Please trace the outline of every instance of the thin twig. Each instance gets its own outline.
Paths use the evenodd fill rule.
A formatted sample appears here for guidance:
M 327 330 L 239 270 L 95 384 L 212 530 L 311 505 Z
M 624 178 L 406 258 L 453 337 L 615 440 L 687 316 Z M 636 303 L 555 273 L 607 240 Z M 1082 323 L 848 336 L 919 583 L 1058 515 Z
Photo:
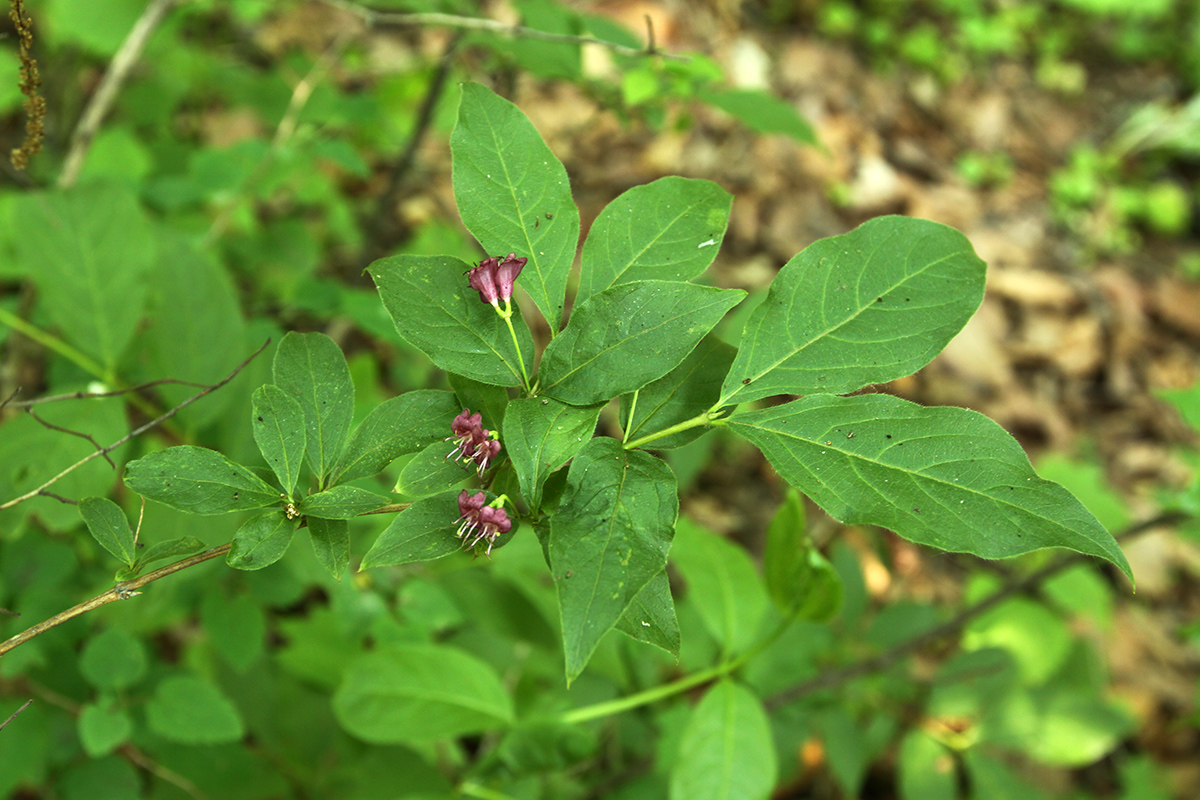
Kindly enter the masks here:
M 43 489 L 39 492 L 38 496 L 48 497 L 67 505 L 78 505 L 78 501 L 66 497 Z
M 152 758 L 138 747 L 130 743 L 126 743 L 118 748 L 118 752 L 134 765 L 154 775 L 165 782 L 170 783 L 188 795 L 198 800 L 208 800 L 207 795 L 192 781 L 168 768 Z
M 9 724 L 34 701 L 30 698 L 14 712 L 2 723 L 0 723 L 0 731 Z
M 103 453 L 105 459 L 115 471 L 116 465 L 104 450 L 104 448 L 89 434 L 53 424 L 41 418 L 32 409 L 28 409 L 27 413 L 35 419 L 40 424 L 47 429 L 84 439 L 92 444 L 95 449 Z
M 88 151 L 104 117 L 115 100 L 118 92 L 141 54 L 151 35 L 171 8 L 181 0 L 154 0 L 147 7 L 115 54 L 97 88 L 92 96 L 72 134 L 70 148 L 58 181 L 59 188 L 71 187 L 77 179 Z
M 661 52 L 650 46 L 644 49 L 630 47 L 594 37 L 552 33 L 522 26 L 509 25 L 490 19 L 439 13 L 404 13 L 379 11 L 347 0 L 324 0 L 329 4 L 355 14 L 370 26 L 384 25 L 440 27 L 461 30 L 482 31 L 519 38 L 525 38 L 557 43 L 574 44 L 594 44 L 626 56 L 657 56 L 674 61 L 685 62 L 690 61 L 687 57 Z
M 135 429 L 108 446 L 92 453 L 67 468 L 35 489 L 0 505 L 0 511 L 12 507 L 41 493 L 56 482 L 93 459 L 111 452 L 135 437 L 171 418 L 181 410 L 204 396 L 225 386 L 270 344 L 270 338 L 263 345 L 240 364 L 228 375 L 219 382 L 208 387 L 183 401 L 154 419 Z
M 0 644 L 0 657 L 18 646 L 55 627 L 95 609 L 116 601 L 128 599 L 139 594 L 141 588 L 161 578 L 226 554 L 232 546 L 228 543 L 205 551 L 173 563 L 129 581 L 117 583 L 113 588 L 31 627 Z
M 14 612 L 6 608 L 0 608 L 0 614 L 8 615 L 9 616 L 16 617 L 20 616 L 19 612 Z
M 389 244 L 388 240 L 395 207 L 399 200 L 405 179 L 411 169 L 421 145 L 431 125 L 435 111 L 453 64 L 453 56 L 462 35 L 455 35 L 447 43 L 423 98 L 415 123 L 404 150 L 390 172 L 388 186 L 380 198 L 377 208 L 371 237 L 376 251 L 370 260 L 383 256 Z
M 113 397 L 140 391 L 162 385 L 179 385 L 197 388 L 204 388 L 209 385 L 203 383 L 170 378 L 166 378 L 147 382 L 139 385 L 110 391 L 98 392 L 79 391 L 47 396 L 21 401 L 0 403 L 0 408 L 9 405 L 14 408 L 26 408 L 47 403 L 59 401 Z M 20 391 L 14 390 L 12 398 Z
M 1052 576 L 1074 565 L 1088 561 L 1091 557 L 1077 553 L 1060 559 L 997 591 L 986 598 L 964 609 L 953 618 L 882 653 L 825 673 L 778 693 L 766 701 L 767 708 L 773 710 L 816 692 L 836 687 L 856 678 L 882 671 L 933 642 L 958 633 L 971 621 L 1013 596 L 1033 589 Z M 1186 512 L 1171 511 L 1131 526 L 1116 536 L 1117 541 L 1125 541 L 1158 527 L 1180 523 L 1191 518 Z
M 338 35 L 293 89 L 288 105 L 277 126 L 270 146 L 254 166 L 242 184 L 243 189 L 252 185 L 261 178 L 272 161 L 295 133 L 300 115 L 307 104 L 318 80 L 333 64 L 335 59 L 353 38 L 352 33 L 344 32 Z M 225 231 L 241 198 L 240 191 L 227 200 L 218 211 L 203 240 L 204 245 L 208 246 Z

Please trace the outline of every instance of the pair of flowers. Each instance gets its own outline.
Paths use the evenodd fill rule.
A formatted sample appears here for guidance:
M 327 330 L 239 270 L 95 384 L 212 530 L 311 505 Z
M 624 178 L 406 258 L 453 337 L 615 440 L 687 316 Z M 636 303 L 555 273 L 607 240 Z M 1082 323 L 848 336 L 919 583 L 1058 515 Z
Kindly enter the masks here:
M 473 494 L 463 489 L 458 498 L 460 524 L 456 536 L 462 540 L 467 550 L 486 542 L 485 554 L 489 555 L 497 538 L 511 530 L 513 524 L 502 507 L 504 497 L 498 498 L 493 506 L 486 503 L 486 494 L 481 491 Z M 493 306 L 500 315 L 507 320 L 511 315 L 511 299 L 515 281 L 527 262 L 527 258 L 516 258 L 513 252 L 504 257 L 489 257 L 468 272 L 468 284 L 480 293 L 481 300 Z M 482 427 L 481 413 L 472 414 L 467 407 L 451 423 L 452 435 L 445 440 L 455 442 L 455 447 L 447 457 L 462 461 L 466 465 L 474 464 L 480 477 L 499 454 L 501 446 L 494 433 Z

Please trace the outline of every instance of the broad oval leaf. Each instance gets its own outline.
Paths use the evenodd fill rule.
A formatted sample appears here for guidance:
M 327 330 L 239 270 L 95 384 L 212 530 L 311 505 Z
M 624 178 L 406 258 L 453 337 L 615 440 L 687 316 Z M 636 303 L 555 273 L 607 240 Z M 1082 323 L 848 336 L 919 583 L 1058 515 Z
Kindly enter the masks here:
M 663 571 L 649 581 L 636 596 L 616 624 L 616 628 L 632 638 L 660 648 L 678 659 L 681 640 L 679 628 L 667 573 Z
M 510 331 L 493 308 L 480 300 L 479 294 L 469 286 L 466 275 L 471 266 L 453 257 L 401 255 L 375 261 L 367 268 L 378 288 L 382 300 L 401 338 L 424 353 L 437 366 L 449 372 L 461 374 L 483 383 L 502 386 L 519 386 L 523 384 L 521 358 L 529 371 L 533 364 L 533 343 L 528 328 L 515 308 L 512 321 L 521 347 L 519 359 Z
M 591 226 L 581 254 L 581 279 L 576 304 L 615 284 L 646 280 L 688 281 L 698 276 L 711 264 L 720 248 L 727 227 L 733 196 L 712 181 L 669 176 L 627 190 L 604 208 Z
M 182 511 L 198 514 L 220 514 L 235 511 L 259 508 L 280 503 L 280 493 L 244 466 L 231 461 L 216 451 L 184 444 L 154 453 L 127 464 L 124 481 L 133 491 Z
M 297 509 L 301 514 L 331 520 L 347 520 L 364 513 L 378 509 L 388 504 L 388 498 L 361 488 L 349 485 L 339 485 L 327 490 L 309 495 L 301 499 L 297 505 Z
M 670 800 L 764 800 L 769 797 L 776 781 L 778 768 L 770 723 L 759 699 L 747 689 L 729 680 L 723 680 L 712 687 L 692 712 L 681 738 L 678 758 L 672 767 L 669 794 Z
M 844 396 L 812 395 L 781 406 L 733 415 L 728 421 L 729 428 L 758 446 L 782 477 L 842 522 L 883 526 L 910 540 L 953 552 L 968 552 L 984 558 L 1005 558 L 1047 547 L 1063 547 L 1110 561 L 1131 577 L 1129 565 L 1114 539 L 1066 488 L 1037 476 L 1021 446 L 995 422 L 976 412 L 952 407 L 927 408 L 887 395 Z
M 568 325 L 546 349 L 539 374 L 544 394 L 566 403 L 579 406 L 594 405 L 638 389 L 666 375 L 679 364 L 730 309 L 745 297 L 745 292 L 667 281 L 645 281 L 617 285 L 593 296 L 573 309 Z
M 457 502 L 458 492 L 447 492 L 436 496 L 420 500 L 399 514 L 381 534 L 362 560 L 361 569 L 437 559 L 462 549 L 462 540 L 456 537 L 460 513 Z
M 133 730 L 133 722 L 128 713 L 121 708 L 116 700 L 108 699 L 96 704 L 86 704 L 81 710 L 77 724 L 77 731 L 84 750 L 91 758 L 98 758 L 107 754 L 126 741 Z
M 507 405 L 509 401 L 508 390 L 503 387 L 482 383 L 457 373 L 448 373 L 447 378 L 459 403 L 459 410 L 468 409 L 481 414 L 483 428 L 490 430 L 501 430 Z
M 116 578 L 119 582 L 129 580 L 136 576 L 149 565 L 157 561 L 173 558 L 190 556 L 205 549 L 207 545 L 202 541 L 193 537 L 182 537 L 157 543 L 148 547 L 144 553 L 128 568 L 118 571 Z
M 617 623 L 643 587 L 664 569 L 678 511 L 678 496 L 674 476 L 666 463 L 640 451 L 625 451 L 616 440 L 600 437 L 591 440 L 576 456 L 569 469 L 564 497 L 551 522 L 547 547 L 552 576 L 556 586 L 562 622 L 568 682 L 579 676 L 602 636 Z
M 776 394 L 849 393 L 871 383 L 881 383 L 913 373 L 930 361 L 959 332 L 982 302 L 986 267 L 960 232 L 935 222 L 896 216 L 873 218 L 849 233 L 817 241 L 788 262 L 777 275 L 764 302 L 758 306 L 747 321 L 738 354 L 722 388 L 719 404 L 743 403 Z
M 78 505 L 79 511 L 92 535 L 101 546 L 124 564 L 131 566 L 137 558 L 134 536 L 124 512 L 113 501 L 99 497 L 89 497 L 80 499 Z
M 306 449 L 309 465 L 322 482 L 329 475 L 342 449 L 353 417 L 354 389 L 345 356 L 335 342 L 325 334 L 288 332 L 280 342 L 274 358 L 273 371 L 275 384 L 300 404 L 306 421 Z
M 245 728 L 236 707 L 217 687 L 206 681 L 190 676 L 170 676 L 161 681 L 146 706 L 146 719 L 152 731 L 167 740 L 191 745 L 233 742 L 242 738 Z
M 742 652 L 756 639 L 759 627 L 768 604 L 767 593 L 756 569 L 746 550 L 682 518 L 676 523 L 676 535 L 670 558 L 687 582 L 688 599 L 695 607 L 709 632 L 722 644 L 726 654 Z
M 555 332 L 560 326 L 569 271 L 575 256 L 580 228 L 579 214 L 572 199 L 567 172 L 522 111 L 480 84 L 465 82 L 457 122 L 451 135 L 452 181 L 458 210 L 464 224 L 489 255 L 502 256 L 510 252 L 529 260 L 517 282 L 533 300 Z M 450 369 L 480 379 L 471 371 Z
M 621 400 L 621 417 L 627 440 L 636 445 L 638 439 L 667 429 L 672 426 L 694 418 L 710 409 L 719 397 L 721 385 L 736 354 L 736 349 L 712 336 L 706 336 L 680 364 L 665 376 L 646 385 L 634 395 L 622 395 Z M 654 439 L 645 446 L 658 450 L 682 447 L 708 431 L 708 426 L 699 426 Z
M 349 531 L 349 524 L 347 520 L 327 519 L 309 516 L 307 520 L 311 543 L 316 559 L 329 574 L 340 582 L 343 574 L 349 563 L 350 552 Z
M 226 562 L 233 567 L 244 570 L 259 570 L 276 562 L 284 555 L 292 540 L 297 523 L 280 511 L 270 511 L 251 518 L 241 525 L 234 536 L 231 548 L 226 558 Z
M 341 727 L 355 737 L 374 744 L 423 744 L 507 725 L 514 719 L 512 701 L 493 669 L 486 663 L 453 647 L 431 644 L 391 645 L 386 650 L 365 654 L 351 664 L 333 698 L 334 713 Z
M 572 458 L 593 436 L 601 407 L 579 408 L 569 406 L 547 398 L 525 398 L 512 401 L 508 404 L 504 420 L 502 443 L 517 474 L 525 500 L 534 511 L 540 508 L 543 484 L 546 478 Z
M 130 188 L 92 183 L 65 191 L 29 193 L 19 198 L 14 208 L 14 242 L 20 264 L 38 289 L 39 305 L 70 343 L 108 367 L 113 367 L 132 339 L 140 323 L 148 288 L 146 277 L 157 254 L 150 222 Z
M 416 390 L 387 400 L 373 410 L 352 434 L 333 472 L 333 483 L 341 483 L 378 474 L 399 456 L 417 451 L 450 435 L 450 423 L 462 409 L 453 393 L 433 390 Z
M 296 487 L 305 452 L 305 414 L 298 402 L 277 386 L 263 385 L 252 394 L 252 433 L 261 453 L 279 480 L 285 492 L 290 496 Z
M 812 144 L 817 144 L 816 135 L 808 121 L 801 116 L 793 105 L 770 93 L 761 90 L 739 89 L 699 92 L 699 99 L 732 115 L 756 132 L 770 134 L 775 133 L 787 135 L 801 142 Z
M 424 449 L 405 464 L 394 490 L 408 497 L 421 498 L 437 494 L 450 487 L 455 486 L 470 478 L 472 474 L 467 465 L 447 457 L 453 445 L 445 442 L 435 442 Z

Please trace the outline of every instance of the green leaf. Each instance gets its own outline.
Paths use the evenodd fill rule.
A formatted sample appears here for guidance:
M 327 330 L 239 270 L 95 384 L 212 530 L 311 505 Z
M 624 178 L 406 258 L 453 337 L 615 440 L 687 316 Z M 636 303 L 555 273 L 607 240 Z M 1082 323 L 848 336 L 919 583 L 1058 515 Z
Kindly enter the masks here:
M 534 301 L 554 331 L 560 327 L 569 271 L 575 256 L 579 233 L 579 213 L 573 202 L 566 170 L 546 145 L 528 118 L 514 105 L 479 84 L 465 82 L 457 122 L 451 136 L 452 180 L 457 205 L 463 223 L 489 255 L 502 256 L 510 252 L 529 260 L 517 282 Z M 450 370 L 481 379 L 475 374 L 459 369 Z
M 146 703 L 146 717 L 151 730 L 169 741 L 192 745 L 231 742 L 241 739 L 244 734 L 244 726 L 235 706 L 212 683 L 190 676 L 170 676 L 159 683 L 152 698 Z
M 1113 538 L 1073 496 L 1059 485 L 1037 477 L 1020 445 L 995 422 L 973 411 L 948 407 L 927 408 L 887 395 L 867 395 L 845 398 L 826 395 L 812 395 L 781 406 L 735 415 L 728 420 L 729 428 L 758 446 L 783 478 L 818 503 L 834 518 L 849 524 L 873 524 L 887 528 L 912 541 L 954 552 L 968 552 L 984 558 L 1005 558 L 1047 547 L 1064 547 L 1108 560 L 1130 576 L 1129 564 Z
M 200 610 L 200 618 L 214 649 L 235 672 L 243 674 L 264 655 L 267 630 L 267 620 L 262 606 L 253 598 L 244 594 L 230 594 L 224 586 L 212 585 L 206 592 Z
M 662 649 L 678 659 L 681 639 L 667 573 L 663 571 L 650 580 L 636 596 L 616 624 L 616 628 L 630 637 Z
M 138 329 L 147 294 L 147 274 L 155 258 L 155 243 L 149 222 L 131 189 L 111 185 L 91 184 L 60 192 L 27 193 L 18 200 L 13 213 L 15 229 L 22 233 L 15 238 L 17 257 L 37 289 L 39 306 L 70 344 L 112 369 Z
M 462 549 L 462 541 L 455 536 L 459 524 L 458 491 L 446 493 L 420 500 L 398 515 L 382 533 L 362 560 L 361 569 L 437 559 Z
M 332 339 L 322 333 L 300 333 L 290 332 L 281 340 L 275 355 L 273 370 L 275 384 L 300 404 L 306 421 L 306 447 L 308 463 L 323 485 L 339 456 L 352 420 L 354 404 L 354 388 L 344 354 Z
M 327 572 L 339 582 L 349 563 L 350 552 L 349 523 L 344 520 L 333 520 L 310 516 L 307 521 L 312 547 L 317 560 Z
M 676 524 L 676 534 L 670 557 L 687 582 L 688 600 L 695 607 L 708 630 L 722 646 L 726 654 L 742 652 L 755 640 L 768 603 L 766 592 L 754 565 L 746 551 L 715 534 L 699 527 L 682 517 Z
M 258 570 L 270 565 L 281 559 L 291 542 L 297 522 L 289 519 L 282 512 L 274 510 L 253 517 L 241 525 L 235 534 L 226 562 L 233 567 L 244 570 Z
M 446 442 L 437 442 L 428 446 L 409 461 L 402 470 L 394 490 L 409 497 L 426 497 L 437 494 L 470 478 L 472 474 L 467 467 L 458 461 L 448 459 L 447 454 L 454 445 Z
M 145 676 L 147 669 L 147 656 L 142 643 L 125 631 L 117 629 L 108 629 L 91 638 L 80 656 L 79 669 L 86 680 L 97 689 L 114 691 L 127 688 L 135 684 Z
M 285 492 L 291 496 L 296 486 L 304 458 L 306 442 L 305 427 L 305 414 L 298 402 L 277 386 L 265 385 L 258 388 L 252 396 L 252 427 L 253 435 L 261 453 L 279 480 Z
M 510 331 L 493 308 L 480 300 L 478 293 L 469 286 L 465 273 L 471 268 L 467 263 L 451 257 L 400 255 L 376 261 L 367 267 L 378 288 L 383 303 L 402 338 L 430 358 L 435 365 L 449 372 L 461 374 L 483 383 L 502 386 L 519 386 L 523 384 L 521 365 Z M 526 368 L 532 369 L 534 351 L 532 338 L 518 311 L 514 311 L 512 320 Z
M 769 721 L 760 701 L 747 689 L 729 680 L 723 680 L 711 688 L 692 712 L 681 738 L 678 757 L 671 770 L 669 798 L 673 800 L 764 800 L 769 797 L 777 776 L 775 748 Z
M 619 285 L 598 293 L 574 308 L 567 327 L 545 350 L 540 373 L 544 393 L 567 404 L 582 406 L 594 405 L 642 387 L 666 375 L 682 361 L 708 331 L 747 294 L 740 290 L 726 290 L 670 281 L 646 281 Z
M 986 265 L 976 256 L 968 240 L 960 232 L 935 222 L 896 216 L 873 218 L 849 233 L 817 241 L 788 262 L 777 275 L 768 294 L 747 321 L 738 355 L 722 387 L 720 405 L 742 403 L 777 394 L 849 393 L 869 384 L 886 382 L 912 373 L 929 362 L 967 322 L 982 301 Z
M 259 508 L 280 503 L 280 493 L 244 466 L 234 463 L 218 452 L 204 448 L 184 445 L 149 454 L 128 464 L 125 473 L 125 483 L 133 491 L 182 511 L 197 514 L 221 514 L 235 511 Z
M 840 609 L 843 595 L 840 576 L 831 564 L 812 547 L 807 533 L 803 498 L 791 488 L 768 528 L 763 557 L 764 575 L 769 596 L 782 615 L 818 622 L 830 621 Z
M 450 423 L 462 409 L 453 393 L 433 390 L 417 390 L 389 399 L 375 408 L 354 431 L 333 472 L 333 483 L 341 483 L 378 474 L 399 456 L 418 451 L 435 442 L 442 441 L 450 432 Z
M 77 731 L 84 750 L 90 758 L 98 758 L 108 754 L 128 739 L 133 730 L 133 723 L 128 714 L 110 701 L 101 701 L 101 703 L 84 705 L 80 713 L 77 724 Z
M 602 437 L 590 440 L 571 462 L 563 501 L 551 520 L 548 548 L 551 573 L 556 586 L 562 622 L 568 682 L 579 676 L 602 636 L 617 623 L 643 587 L 664 569 L 678 511 L 678 498 L 674 477 L 667 464 L 641 451 L 624 451 L 616 440 Z
M 639 438 L 694 418 L 710 409 L 719 397 L 721 385 L 736 354 L 736 349 L 712 336 L 706 336 L 694 350 L 675 368 L 661 379 L 651 382 L 638 391 L 635 403 L 633 395 L 622 395 L 621 400 L 621 417 L 627 441 L 635 441 Z M 707 431 L 707 427 L 699 426 L 657 439 L 646 445 L 657 450 L 680 447 L 693 441 Z M 633 419 L 628 419 L 631 406 L 633 410 Z
M 189 556 L 207 548 L 205 543 L 193 537 L 183 537 L 157 543 L 148 547 L 135 563 L 128 568 L 118 572 L 117 581 L 125 581 L 137 576 L 146 566 L 160 560 Z
M 364 513 L 378 509 L 388 504 L 389 500 L 384 496 L 350 485 L 339 485 L 325 491 L 309 495 L 301 499 L 296 508 L 301 514 L 330 520 L 347 520 Z
M 507 390 L 503 387 L 482 383 L 462 375 L 448 372 L 447 378 L 459 402 L 459 410 L 468 409 L 481 414 L 484 429 L 493 430 L 501 429 L 509 399 Z
M 799 114 L 794 105 L 785 101 L 770 93 L 757 90 L 737 89 L 703 92 L 698 96 L 703 102 L 727 112 L 756 132 L 769 134 L 776 133 L 787 135 L 803 143 L 816 144 L 817 138 L 810 124 Z
M 183 234 L 159 228 L 158 251 L 168 255 L 159 259 L 150 281 L 150 308 L 147 328 L 139 336 L 147 351 L 147 373 L 211 385 L 221 380 L 251 352 L 246 349 L 247 336 L 236 289 L 226 270 L 210 252 L 200 252 Z M 241 404 L 243 396 L 231 385 L 181 410 L 176 417 L 191 432 L 219 420 L 235 401 Z M 164 384 L 155 388 L 166 407 L 174 406 L 198 392 L 195 386 Z
M 781 613 L 785 615 L 799 603 L 800 597 L 798 591 L 807 578 L 808 564 L 804 555 L 810 547 L 803 498 L 795 489 L 789 488 L 783 502 L 768 525 L 763 553 L 763 573 L 769 597 Z
M 132 565 L 136 559 L 136 547 L 133 532 L 123 511 L 113 501 L 99 497 L 88 497 L 80 500 L 78 504 L 79 511 L 92 535 L 101 546 L 124 564 Z
M 513 717 L 512 701 L 491 666 L 457 649 L 443 645 L 415 644 L 396 646 L 362 656 L 350 666 L 333 698 L 334 713 L 340 725 L 353 736 L 373 744 L 426 743 L 489 730 L 512 723 Z
M 698 276 L 711 264 L 719 250 L 728 222 L 733 197 L 720 186 L 709 181 L 670 176 L 629 189 L 606 206 L 590 228 L 581 256 L 582 270 L 576 304 L 616 284 L 647 280 L 688 281 Z
M 955 800 L 958 796 L 958 782 L 954 758 L 944 746 L 921 730 L 912 730 L 902 740 L 899 755 L 899 787 L 901 800 Z
M 572 458 L 593 437 L 601 407 L 575 408 L 547 398 L 525 398 L 511 401 L 508 405 L 504 421 L 502 443 L 517 474 L 523 495 L 532 510 L 537 511 L 541 505 L 542 487 L 546 478 Z

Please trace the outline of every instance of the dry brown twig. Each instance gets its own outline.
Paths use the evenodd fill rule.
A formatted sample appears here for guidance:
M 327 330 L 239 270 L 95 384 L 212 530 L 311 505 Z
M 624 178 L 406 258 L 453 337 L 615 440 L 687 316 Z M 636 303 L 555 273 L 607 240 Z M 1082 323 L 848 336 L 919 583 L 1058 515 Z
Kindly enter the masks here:
M 766 701 L 767 708 L 772 710 L 822 690 L 834 688 L 856 678 L 882 671 L 904 658 L 937 641 L 958 633 L 972 621 L 1011 597 L 1032 590 L 1054 575 L 1072 566 L 1089 561 L 1089 557 L 1080 553 L 1063 557 L 1017 581 L 1013 582 L 978 602 L 964 609 L 951 619 L 884 652 L 823 673 L 807 681 L 780 692 Z M 1117 541 L 1125 541 L 1157 528 L 1187 521 L 1191 516 L 1184 512 L 1170 511 L 1131 526 L 1116 535 Z
M 97 457 L 104 456 L 137 436 L 175 416 L 179 411 L 208 394 L 221 388 L 231 381 L 255 358 L 270 344 L 269 338 L 262 346 L 241 363 L 228 375 L 217 383 L 203 389 L 152 420 L 135 429 L 106 447 L 100 448 L 65 469 L 35 489 L 29 491 L 0 505 L 0 510 L 8 509 L 33 497 L 46 494 L 46 489 L 72 472 Z
M 0 657 L 20 645 L 53 628 L 90 611 L 116 601 L 129 599 L 140 594 L 140 589 L 152 582 L 169 575 L 226 554 L 231 549 L 231 542 L 210 549 L 173 563 L 131 580 L 118 583 L 112 588 L 96 596 L 31 627 L 0 644 Z
M 197 388 L 206 388 L 209 384 L 170 378 L 166 378 L 116 390 L 100 392 L 79 391 L 47 396 L 21 401 L 14 401 L 15 396 L 19 393 L 19 389 L 14 391 L 6 401 L 0 403 L 0 407 L 27 408 L 48 403 L 72 400 L 113 397 L 138 392 L 161 385 L 179 385 Z
M 0 724 L 0 731 L 9 724 L 33 702 L 33 700 L 29 699 Z
M 523 38 L 556 43 L 597 45 L 620 55 L 636 57 L 659 56 L 665 59 L 682 62 L 690 61 L 687 57 L 662 52 L 657 49 L 652 34 L 646 48 L 634 48 L 594 37 L 552 33 L 517 25 L 510 25 L 491 19 L 430 12 L 426 13 L 407 13 L 379 11 L 347 0 L 323 0 L 328 4 L 358 16 L 369 26 L 385 25 L 439 27 L 459 30 L 488 32 L 516 38 Z
M 70 145 L 58 183 L 59 188 L 71 187 L 78 178 L 88 151 L 104 117 L 111 107 L 134 65 L 140 57 L 151 35 L 160 24 L 165 16 L 180 0 L 154 0 L 148 6 L 134 25 L 114 56 L 73 131 Z

